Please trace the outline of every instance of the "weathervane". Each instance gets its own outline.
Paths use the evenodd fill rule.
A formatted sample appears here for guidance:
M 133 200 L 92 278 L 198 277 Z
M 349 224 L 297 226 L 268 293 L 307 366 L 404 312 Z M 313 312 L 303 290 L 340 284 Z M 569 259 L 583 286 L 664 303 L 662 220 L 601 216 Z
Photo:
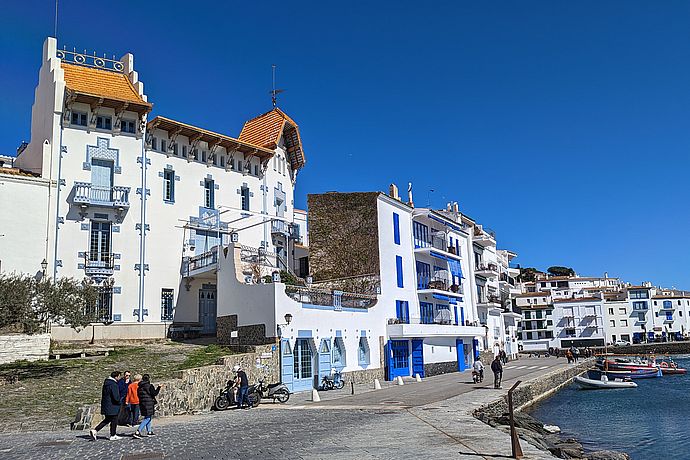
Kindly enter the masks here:
M 272 89 L 270 93 L 272 97 L 272 104 L 275 109 L 277 106 L 277 95 L 285 91 L 286 90 L 280 89 L 276 89 L 276 82 L 275 84 L 276 78 L 275 76 L 276 72 L 276 66 L 274 63 L 272 66 Z

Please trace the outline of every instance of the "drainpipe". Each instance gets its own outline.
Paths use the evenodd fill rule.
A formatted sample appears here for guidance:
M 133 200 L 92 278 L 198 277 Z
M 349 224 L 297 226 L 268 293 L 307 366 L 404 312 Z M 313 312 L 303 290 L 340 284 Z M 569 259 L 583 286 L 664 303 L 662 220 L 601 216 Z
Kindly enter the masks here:
M 138 322 L 144 322 L 144 304 L 145 282 L 145 251 L 146 229 L 147 184 L 147 163 L 146 140 L 146 125 L 143 130 L 142 136 L 141 175 L 142 173 L 141 183 L 142 187 L 141 192 L 140 234 L 140 249 L 139 272 L 139 285 Z
M 60 207 L 61 181 L 61 172 L 63 152 L 63 133 L 64 129 L 63 122 L 63 115 L 60 111 L 60 128 L 59 145 L 58 168 L 58 173 L 56 183 L 57 190 L 56 193 L 56 206 L 55 229 L 54 255 L 53 268 L 53 282 L 56 283 L 57 273 L 58 249 L 59 221 Z M 52 153 L 54 146 L 51 146 L 51 156 L 52 158 Z M 52 169 L 52 159 L 51 161 L 51 171 Z

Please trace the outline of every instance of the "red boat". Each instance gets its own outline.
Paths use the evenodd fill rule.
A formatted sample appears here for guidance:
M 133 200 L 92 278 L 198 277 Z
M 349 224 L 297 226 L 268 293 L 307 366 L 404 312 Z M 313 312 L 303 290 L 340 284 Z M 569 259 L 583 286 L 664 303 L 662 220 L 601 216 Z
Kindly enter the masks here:
M 686 374 L 687 370 L 683 368 L 678 367 L 678 366 L 673 360 L 669 360 L 669 362 L 665 361 L 661 361 L 659 364 L 659 368 L 661 369 L 663 375 L 677 375 Z

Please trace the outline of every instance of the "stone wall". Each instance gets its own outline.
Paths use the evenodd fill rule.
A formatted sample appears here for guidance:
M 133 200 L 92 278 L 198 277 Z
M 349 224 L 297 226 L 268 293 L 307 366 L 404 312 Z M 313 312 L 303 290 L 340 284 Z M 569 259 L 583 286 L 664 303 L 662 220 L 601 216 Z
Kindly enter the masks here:
M 690 341 L 680 341 L 676 342 L 672 342 L 654 343 L 625 346 L 609 347 L 605 350 L 610 353 L 633 354 L 647 354 L 652 353 L 657 355 L 668 354 L 690 354 Z M 604 353 L 605 349 L 603 347 L 595 349 L 597 353 Z
M 520 385 L 513 393 L 513 402 L 515 410 L 522 410 L 539 401 L 549 396 L 565 385 L 571 382 L 573 378 L 591 368 L 593 363 L 592 358 L 570 367 L 558 369 L 535 379 Z M 475 410 L 475 414 L 480 420 L 484 420 L 488 416 L 498 417 L 509 411 L 508 410 L 507 394 L 499 399 L 487 405 Z
M 375 274 L 379 273 L 378 229 L 377 192 L 351 193 L 334 193 L 308 194 L 310 271 L 315 282 L 334 279 Z
M 15 361 L 24 360 L 32 361 L 43 360 L 47 360 L 49 356 L 50 346 L 50 334 L 37 334 L 33 335 L 19 334 L 13 334 L 9 335 L 4 335 L 0 336 L 0 364 L 10 363 Z
M 269 383 L 279 382 L 280 376 L 280 356 L 278 346 L 265 345 L 254 347 L 256 351 L 249 353 L 243 353 L 222 358 L 217 365 L 207 366 L 179 371 L 174 379 L 158 382 L 153 381 L 154 385 L 162 385 L 156 408 L 156 416 L 168 416 L 195 413 L 210 410 L 221 389 L 225 388 L 227 381 L 234 376 L 232 369 L 237 364 L 242 366 L 247 374 L 250 384 L 254 383 L 264 376 Z M 76 430 L 88 429 L 98 423 L 103 418 L 99 413 L 99 406 L 97 405 L 85 406 L 80 409 L 71 428 Z
M 384 374 L 384 368 L 380 368 L 376 369 L 371 369 L 361 370 L 349 372 L 345 372 L 341 375 L 347 384 L 353 382 L 356 384 L 369 384 L 373 383 L 374 379 L 379 379 L 379 381 L 383 381 L 385 379 Z
M 425 376 L 428 377 L 436 375 L 444 374 L 458 371 L 458 365 L 457 361 L 451 361 L 447 362 L 430 363 L 424 364 L 424 368 Z
M 236 346 L 251 345 L 262 345 L 278 343 L 277 337 L 266 337 L 266 324 L 256 324 L 252 325 L 238 326 L 238 315 L 228 315 L 217 317 L 217 330 L 216 334 L 218 343 L 224 345 Z M 232 337 L 232 332 L 237 332 L 237 337 Z

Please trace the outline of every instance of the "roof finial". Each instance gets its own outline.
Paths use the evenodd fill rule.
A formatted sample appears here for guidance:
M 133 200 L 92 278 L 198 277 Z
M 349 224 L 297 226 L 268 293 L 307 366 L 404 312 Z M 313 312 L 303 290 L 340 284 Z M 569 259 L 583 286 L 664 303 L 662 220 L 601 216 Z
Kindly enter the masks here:
M 276 72 L 276 66 L 274 63 L 272 66 L 272 89 L 270 93 L 272 97 L 272 102 L 273 108 L 277 108 L 277 95 L 283 92 L 285 91 L 281 89 L 276 89 L 276 82 L 275 84 L 276 78 L 275 76 Z

